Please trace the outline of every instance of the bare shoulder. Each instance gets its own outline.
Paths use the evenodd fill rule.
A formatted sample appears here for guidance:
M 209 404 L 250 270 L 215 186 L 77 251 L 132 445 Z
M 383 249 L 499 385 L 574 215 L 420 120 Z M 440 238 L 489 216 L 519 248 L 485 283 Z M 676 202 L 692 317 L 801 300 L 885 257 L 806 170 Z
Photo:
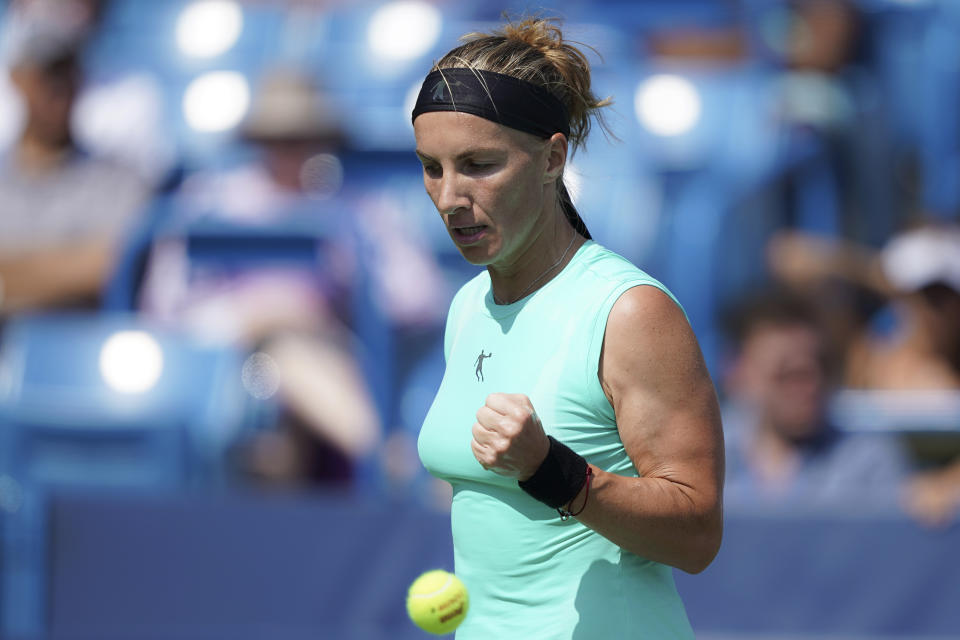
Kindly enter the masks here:
M 625 291 L 613 306 L 608 317 L 604 341 L 604 352 L 608 360 L 611 356 L 642 357 L 646 354 L 663 364 L 663 357 L 672 353 L 679 356 L 692 355 L 691 350 L 699 356 L 696 340 L 684 313 L 676 301 L 657 286 L 638 286 Z
M 716 394 L 694 334 L 681 308 L 669 295 L 654 286 L 638 286 L 626 291 L 614 305 L 609 315 L 598 373 L 602 387 L 615 412 L 619 432 L 627 452 L 639 473 L 645 477 L 675 475 L 682 471 L 696 475 L 705 473 L 715 485 L 722 469 L 722 439 Z
M 599 372 L 604 389 L 611 401 L 628 387 L 687 387 L 691 381 L 708 378 L 697 341 L 683 311 L 671 297 L 656 286 L 637 286 L 626 291 L 615 303 L 608 317 Z
M 609 315 L 607 325 L 607 335 L 615 334 L 620 331 L 634 332 L 641 327 L 658 331 L 670 329 L 678 323 L 684 326 L 680 328 L 689 328 L 684 313 L 676 302 L 660 288 L 652 285 L 643 285 L 630 288 L 622 294 L 613 306 Z

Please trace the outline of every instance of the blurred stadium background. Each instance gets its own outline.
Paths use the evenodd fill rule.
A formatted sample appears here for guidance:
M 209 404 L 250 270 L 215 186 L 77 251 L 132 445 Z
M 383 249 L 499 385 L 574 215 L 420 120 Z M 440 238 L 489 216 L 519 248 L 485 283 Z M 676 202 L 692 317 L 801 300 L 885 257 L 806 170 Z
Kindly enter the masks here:
M 4 64 L 50 35 L 35 23 L 66 24 L 84 74 L 70 120 L 78 146 L 125 168 L 147 194 L 117 230 L 96 303 L 17 304 L 10 284 L 0 296 L 0 637 L 22 639 L 419 638 L 403 611 L 405 588 L 423 569 L 453 566 L 444 493 L 419 468 L 414 439 L 442 373 L 442 323 L 455 288 L 477 272 L 454 249 L 423 190 L 409 117 L 412 100 L 429 66 L 463 33 L 494 28 L 504 11 L 561 16 L 569 39 L 591 44 L 596 93 L 616 100 L 608 121 L 616 138 L 595 131 L 587 149 L 573 157 L 566 179 L 593 236 L 667 284 L 684 304 L 720 390 L 731 349 L 721 318 L 732 303 L 776 280 L 767 256 L 770 239 L 783 229 L 811 233 L 879 250 L 916 220 L 955 225 L 960 211 L 960 2 L 953 0 L 558 0 L 549 4 L 480 1 L 196 0 L 2 0 Z M 704 575 L 676 577 L 699 638 L 960 638 L 960 533 L 953 519 L 935 528 L 915 521 L 889 501 L 730 503 L 723 550 Z M 840 430 L 880 433 L 910 446 L 917 470 L 935 466 L 960 452 L 960 389 L 903 392 L 840 389 L 830 407 Z M 6 167 L 29 115 L 7 72 L 0 77 L 0 146 Z M 284 155 L 301 182 L 297 197 L 271 201 L 244 172 Z M 332 435 L 311 429 L 311 416 L 353 412 L 352 398 L 369 407 L 369 418 Z M 316 409 L 295 388 L 302 372 L 328 393 Z M 223 282 L 250 284 L 250 273 L 267 279 L 244 296 Z M 880 328 L 895 322 L 884 304 L 868 320 Z M 0 235 L 10 210 L 0 194 Z M 306 289 L 308 303 L 284 306 Z

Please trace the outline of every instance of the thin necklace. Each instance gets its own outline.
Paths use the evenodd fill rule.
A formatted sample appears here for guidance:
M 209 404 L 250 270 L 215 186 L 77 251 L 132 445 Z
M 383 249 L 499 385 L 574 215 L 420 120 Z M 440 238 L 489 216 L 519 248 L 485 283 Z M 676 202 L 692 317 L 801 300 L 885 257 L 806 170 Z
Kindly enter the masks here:
M 506 304 L 511 304 L 523 298 L 533 287 L 536 284 L 563 261 L 573 244 L 578 234 L 575 230 L 571 238 L 570 242 L 565 250 L 558 260 L 541 273 L 538 277 L 531 282 L 523 292 L 513 300 L 509 302 L 501 301 L 497 299 L 496 295 L 492 294 L 492 286 L 491 289 L 491 293 L 494 299 L 494 302 L 501 305 Z

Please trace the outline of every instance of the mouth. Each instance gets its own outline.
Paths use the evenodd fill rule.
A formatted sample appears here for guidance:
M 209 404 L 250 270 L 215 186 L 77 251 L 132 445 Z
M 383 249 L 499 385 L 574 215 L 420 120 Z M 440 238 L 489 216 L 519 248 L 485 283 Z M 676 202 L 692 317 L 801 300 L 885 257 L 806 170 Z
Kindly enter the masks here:
M 485 225 L 477 225 L 479 226 L 456 227 L 452 228 L 454 240 L 460 244 L 471 244 L 478 241 L 486 234 L 487 226 Z

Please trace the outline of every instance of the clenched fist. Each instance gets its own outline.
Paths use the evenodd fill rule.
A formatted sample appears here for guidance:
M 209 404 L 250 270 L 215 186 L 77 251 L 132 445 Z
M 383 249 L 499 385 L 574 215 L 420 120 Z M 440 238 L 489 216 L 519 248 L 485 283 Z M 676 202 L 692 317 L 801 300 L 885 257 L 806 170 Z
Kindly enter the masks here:
M 529 479 L 537 470 L 547 455 L 550 445 L 541 423 L 528 397 L 523 394 L 492 393 L 488 396 L 484 405 L 476 413 L 477 422 L 473 426 L 471 448 L 478 462 L 486 469 L 522 481 Z

